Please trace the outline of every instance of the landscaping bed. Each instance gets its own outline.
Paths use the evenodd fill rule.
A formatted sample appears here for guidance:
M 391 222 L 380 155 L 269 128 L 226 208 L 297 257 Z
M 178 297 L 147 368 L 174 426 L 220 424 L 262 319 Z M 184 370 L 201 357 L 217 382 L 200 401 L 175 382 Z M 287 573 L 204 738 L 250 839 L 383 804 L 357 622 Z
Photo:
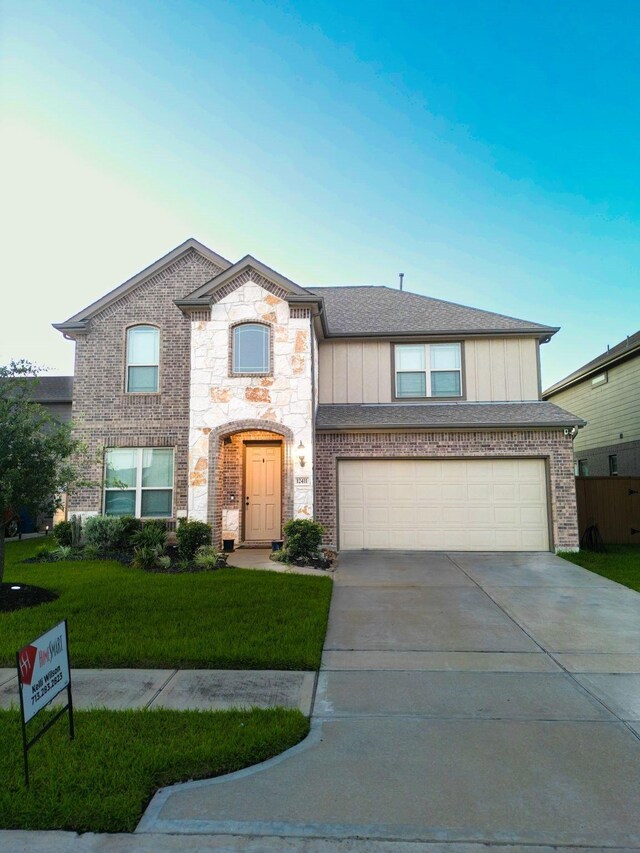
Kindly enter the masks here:
M 313 670 L 318 668 L 326 629 L 332 584 L 331 578 L 225 568 L 214 571 L 166 573 L 157 574 L 103 559 L 24 564 L 23 560 L 34 555 L 43 540 L 34 539 L 7 543 L 6 582 L 39 586 L 58 596 L 56 601 L 0 615 L 0 666 L 15 666 L 15 651 L 62 619 L 68 618 L 71 662 L 74 667 L 102 667 Z
M 21 732 L 18 712 L 0 710 L 0 828 L 39 830 L 53 829 L 83 832 L 133 832 L 156 789 L 173 783 L 222 775 L 265 760 L 295 745 L 308 734 L 309 722 L 298 710 L 275 709 L 253 711 L 198 712 L 194 711 L 101 711 L 75 712 L 76 740 L 69 741 L 67 720 L 63 718 L 30 750 L 30 789 L 24 787 Z M 46 722 L 46 710 L 37 718 L 36 730 Z
M 563 552 L 558 555 L 563 558 L 595 573 L 613 580 L 634 590 L 640 592 L 640 545 L 607 545 L 605 554 L 584 550 L 577 553 Z

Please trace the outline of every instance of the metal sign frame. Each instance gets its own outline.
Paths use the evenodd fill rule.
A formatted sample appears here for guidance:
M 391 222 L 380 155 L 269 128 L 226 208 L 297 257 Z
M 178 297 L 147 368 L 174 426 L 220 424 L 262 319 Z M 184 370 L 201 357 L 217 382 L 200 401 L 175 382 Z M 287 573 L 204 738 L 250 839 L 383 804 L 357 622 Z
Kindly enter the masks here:
M 25 721 L 25 712 L 23 692 L 23 685 L 21 677 L 20 660 L 19 656 L 22 649 L 16 652 L 16 664 L 18 675 L 18 687 L 19 691 L 23 750 L 23 756 L 25 779 L 25 787 L 29 787 L 28 751 L 68 710 L 69 716 L 69 736 L 72 741 L 75 736 L 71 682 L 71 672 L 69 658 L 68 623 L 64 618 L 65 648 L 69 677 L 67 685 L 52 695 L 44 705 L 36 711 L 29 721 Z M 67 691 L 67 704 L 54 715 L 33 738 L 29 740 L 27 734 L 27 723 L 33 719 L 57 697 L 65 690 Z M 37 642 L 38 637 L 32 642 Z

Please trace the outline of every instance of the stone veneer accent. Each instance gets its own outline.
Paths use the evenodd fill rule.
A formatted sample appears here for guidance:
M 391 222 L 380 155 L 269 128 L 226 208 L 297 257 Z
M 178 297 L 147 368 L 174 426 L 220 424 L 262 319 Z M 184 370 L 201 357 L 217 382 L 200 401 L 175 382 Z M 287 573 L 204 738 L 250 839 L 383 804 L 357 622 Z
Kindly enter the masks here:
M 572 439 L 560 430 L 515 430 L 511 431 L 441 432 L 319 432 L 316 436 L 316 519 L 327 528 L 325 543 L 336 546 L 338 542 L 337 519 L 337 461 L 342 458 L 398 458 L 543 457 L 548 460 L 549 484 L 551 511 L 551 539 L 555 550 L 576 550 L 579 544 L 575 488 Z
M 218 291 L 208 320 L 199 320 L 191 323 L 191 379 L 189 453 L 189 517 L 212 523 L 215 542 L 219 540 L 222 529 L 223 487 L 221 472 L 223 465 L 223 437 L 246 430 L 262 430 L 283 436 L 284 460 L 284 521 L 291 517 L 313 517 L 313 441 L 311 329 L 310 317 L 292 317 L 288 303 L 273 290 L 277 287 L 252 270 L 246 270 Z M 272 362 L 270 375 L 229 375 L 230 327 L 239 323 L 256 321 L 270 325 L 272 336 Z M 304 445 L 305 467 L 299 465 L 297 447 L 301 441 Z M 308 483 L 295 483 L 298 477 L 308 478 Z
M 185 296 L 220 272 L 220 268 L 194 250 L 190 251 L 93 317 L 87 335 L 78 335 L 76 344 L 73 413 L 77 436 L 87 443 L 90 460 L 82 472 L 83 478 L 95 484 L 75 490 L 69 497 L 70 513 L 95 514 L 102 511 L 103 456 L 105 447 L 171 446 L 175 448 L 174 512 L 187 509 L 187 492 L 189 404 L 190 321 L 174 304 L 174 300 Z M 127 327 L 138 324 L 156 325 L 160 330 L 159 394 L 125 394 L 125 352 Z

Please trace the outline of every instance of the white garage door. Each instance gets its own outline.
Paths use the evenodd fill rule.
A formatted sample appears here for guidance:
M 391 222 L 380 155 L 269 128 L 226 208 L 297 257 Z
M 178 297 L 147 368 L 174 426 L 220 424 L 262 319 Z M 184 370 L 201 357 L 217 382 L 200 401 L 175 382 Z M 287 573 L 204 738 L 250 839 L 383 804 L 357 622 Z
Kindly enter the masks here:
M 549 549 L 546 477 L 544 461 L 535 459 L 464 460 L 359 460 L 340 460 L 338 470 L 340 547 L 345 550 L 376 549 L 535 551 Z

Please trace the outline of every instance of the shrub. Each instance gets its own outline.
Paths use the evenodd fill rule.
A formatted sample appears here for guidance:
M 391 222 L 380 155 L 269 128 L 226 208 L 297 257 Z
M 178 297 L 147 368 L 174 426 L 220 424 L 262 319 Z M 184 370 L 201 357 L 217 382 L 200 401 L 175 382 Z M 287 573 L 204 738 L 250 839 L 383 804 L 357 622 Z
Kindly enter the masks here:
M 71 521 L 60 521 L 53 527 L 52 534 L 59 546 L 72 546 L 72 525 Z
M 165 551 L 167 543 L 167 531 L 165 525 L 159 521 L 152 520 L 144 523 L 141 529 L 132 535 L 130 542 L 137 548 L 154 548 L 158 555 Z
M 122 516 L 119 518 L 120 526 L 120 532 L 116 548 L 123 550 L 128 550 L 134 547 L 132 543 L 134 535 L 141 530 L 143 525 L 141 519 L 131 516 Z
M 85 526 L 84 537 L 87 545 L 92 545 L 97 547 L 101 551 L 116 550 L 121 536 L 121 518 L 112 516 L 93 516 L 86 519 Z
M 37 547 L 34 555 L 36 560 L 43 561 L 48 561 L 52 551 L 47 545 L 42 545 Z
M 82 543 L 83 530 L 82 525 L 82 520 L 80 516 L 74 513 L 71 518 L 71 522 L 72 540 L 70 544 L 74 547 L 79 547 Z
M 152 546 L 146 545 L 142 545 L 134 548 L 134 553 L 131 565 L 135 568 L 146 570 L 152 569 L 156 566 L 159 554 L 157 550 Z
M 292 519 L 285 524 L 283 528 L 286 540 L 285 545 L 287 558 L 293 560 L 317 558 L 319 554 L 322 536 L 325 530 L 322 524 L 309 519 Z
M 167 555 L 162 555 L 157 558 L 156 563 L 157 566 L 163 569 L 169 569 L 171 565 L 171 558 Z
M 207 570 L 211 570 L 222 567 L 226 564 L 227 557 L 216 549 L 213 545 L 204 545 L 199 547 L 194 558 L 194 564 L 199 568 Z
M 88 560 L 92 560 L 98 558 L 100 554 L 100 550 L 98 546 L 94 544 L 87 544 L 84 548 L 82 554 L 83 558 Z
M 55 560 L 60 561 L 67 560 L 71 558 L 73 551 L 72 547 L 70 545 L 66 546 L 61 545 L 53 551 L 51 553 Z
M 190 521 L 183 519 L 179 524 L 176 533 L 178 545 L 178 553 L 180 558 L 186 560 L 192 560 L 199 548 L 211 544 L 212 531 L 210 525 L 199 521 Z

